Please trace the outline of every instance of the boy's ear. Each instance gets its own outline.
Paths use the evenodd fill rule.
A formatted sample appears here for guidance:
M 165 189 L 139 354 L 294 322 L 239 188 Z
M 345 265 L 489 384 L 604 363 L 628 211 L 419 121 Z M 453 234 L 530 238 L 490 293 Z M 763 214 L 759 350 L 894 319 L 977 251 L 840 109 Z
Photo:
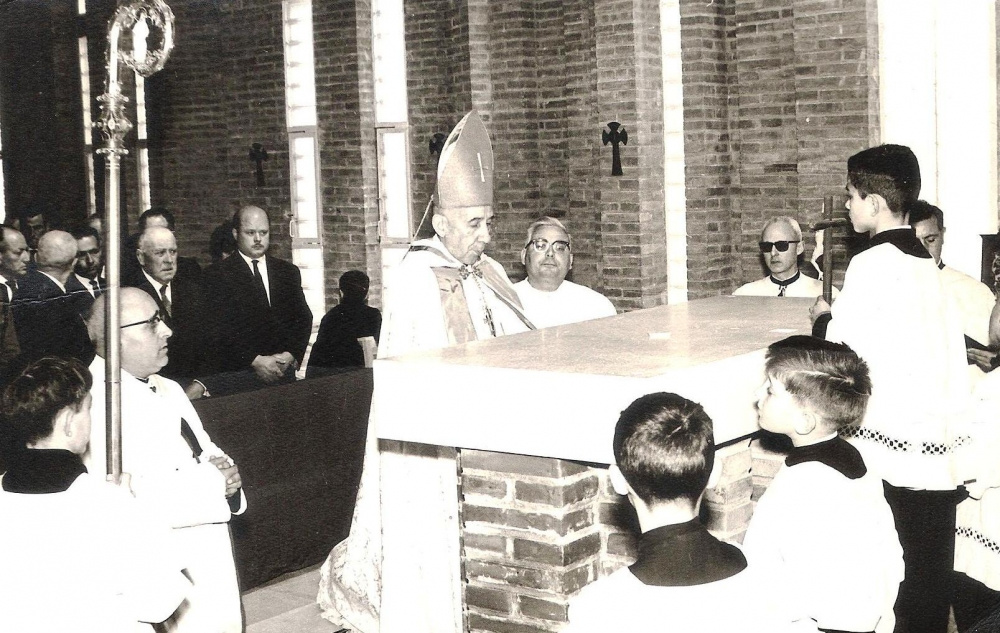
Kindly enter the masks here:
M 52 431 L 56 434 L 62 433 L 66 438 L 72 438 L 74 434 L 73 418 L 74 414 L 73 408 L 68 406 L 59 410 L 55 417 Z
M 820 424 L 820 416 L 814 410 L 809 407 L 802 407 L 800 414 L 794 422 L 793 427 L 798 435 L 808 435 L 814 431 Z
M 874 217 L 883 209 L 889 208 L 888 207 L 885 200 L 881 195 L 872 193 L 868 196 L 872 210 L 871 211 L 871 216 Z
M 623 496 L 628 495 L 631 489 L 619 467 L 615 464 L 611 464 L 609 467 L 609 478 L 616 493 Z

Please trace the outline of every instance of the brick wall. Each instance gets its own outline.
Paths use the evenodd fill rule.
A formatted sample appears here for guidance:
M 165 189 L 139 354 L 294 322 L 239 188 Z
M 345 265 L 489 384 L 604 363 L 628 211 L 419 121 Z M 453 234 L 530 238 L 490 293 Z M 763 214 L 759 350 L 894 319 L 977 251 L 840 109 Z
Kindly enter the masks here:
M 53 212 L 55 222 L 61 217 L 72 218 L 87 203 L 83 177 L 83 144 L 79 92 L 79 75 L 76 59 L 75 3 L 55 0 L 51 3 L 31 2 L 5 3 L 0 9 L 0 119 L 3 147 L 4 182 L 8 216 L 12 216 L 27 205 L 36 204 Z
M 406 0 L 405 9 L 414 214 L 420 215 L 433 188 L 436 159 L 427 149 L 431 136 L 447 131 L 470 106 L 479 108 L 494 140 L 498 170 L 496 182 L 497 230 L 491 252 L 517 279 L 522 273 L 519 256 L 525 227 L 542 213 L 561 217 L 574 233 L 575 280 L 603 290 L 624 310 L 665 301 L 666 265 L 663 210 L 662 139 L 658 3 L 653 0 Z M 762 273 L 754 246 L 762 219 L 776 212 L 794 212 L 806 221 L 818 217 L 821 197 L 842 189 L 846 156 L 870 144 L 877 128 L 875 13 L 873 0 L 721 0 L 680 1 L 684 96 L 689 288 L 692 298 L 724 293 Z M 289 239 L 283 215 L 289 208 L 288 157 L 284 118 L 280 0 L 175 2 L 177 45 L 166 69 L 148 81 L 153 202 L 178 211 L 181 248 L 206 260 L 209 231 L 242 204 L 257 203 L 273 212 L 275 254 L 288 257 Z M 327 296 L 333 300 L 336 278 L 347 268 L 366 268 L 378 286 L 377 177 L 371 94 L 370 0 L 314 0 L 322 175 L 323 233 L 327 262 Z M 56 39 L 35 63 L 60 66 L 66 72 L 38 75 L 38 87 L 25 92 L 10 64 L 28 54 L 4 37 L 2 120 L 8 166 L 8 195 L 14 204 L 34 195 L 66 195 L 59 205 L 79 209 L 83 195 L 77 89 L 71 2 L 59 0 L 30 32 L 41 41 Z M 96 96 L 102 89 L 104 21 L 113 2 L 94 2 L 87 21 Z M 601 132 L 610 120 L 620 120 L 630 136 L 623 149 L 624 177 L 610 177 L 611 148 L 601 144 Z M 258 141 L 268 150 L 265 187 L 257 187 L 248 147 Z M 5 25 L 29 21 L 28 2 L 4 5 Z M 126 189 L 135 185 L 134 162 L 125 160 Z M 13 163 L 39 166 L 28 176 L 11 172 Z M 28 143 L 23 129 L 30 129 L 50 142 Z M 34 113 L 11 104 L 9 93 L 32 105 Z M 126 190 L 126 213 L 135 218 L 134 195 Z M 51 123 L 31 123 L 30 113 Z
M 254 204 L 268 210 L 272 220 L 271 253 L 288 259 L 291 247 L 285 214 L 290 210 L 288 147 L 285 114 L 281 3 L 276 0 L 244 0 L 240 2 L 199 3 L 174 3 L 176 44 L 166 68 L 146 81 L 150 108 L 150 154 L 153 204 L 168 206 L 178 217 L 177 238 L 183 252 L 206 261 L 210 232 L 243 205 Z M 252 143 L 260 143 L 269 155 L 264 165 L 265 186 L 256 185 L 255 163 L 248 158 Z

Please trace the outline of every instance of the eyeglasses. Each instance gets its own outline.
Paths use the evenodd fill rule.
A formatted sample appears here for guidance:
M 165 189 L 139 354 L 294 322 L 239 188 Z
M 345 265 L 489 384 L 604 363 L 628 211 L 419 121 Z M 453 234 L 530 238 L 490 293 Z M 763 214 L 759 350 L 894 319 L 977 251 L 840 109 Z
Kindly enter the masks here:
M 788 251 L 790 245 L 799 243 L 799 240 L 791 241 L 782 240 L 773 242 L 765 241 L 759 242 L 760 253 L 767 253 L 771 252 L 772 248 L 776 248 L 778 252 L 784 252 Z
M 528 244 L 535 252 L 546 252 L 550 246 L 555 253 L 562 254 L 569 252 L 570 248 L 570 244 L 568 241 L 558 240 L 551 242 L 543 238 L 537 238 L 530 241 Z
M 150 326 L 150 329 L 155 330 L 158 324 L 163 321 L 159 312 L 158 312 L 148 319 L 120 326 L 120 329 L 124 329 L 136 326 L 145 325 Z

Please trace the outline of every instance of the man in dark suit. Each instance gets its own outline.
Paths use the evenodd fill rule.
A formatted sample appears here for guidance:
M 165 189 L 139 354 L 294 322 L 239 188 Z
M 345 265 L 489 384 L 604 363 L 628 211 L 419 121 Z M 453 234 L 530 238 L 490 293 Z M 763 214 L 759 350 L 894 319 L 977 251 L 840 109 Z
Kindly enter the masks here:
M 79 297 L 68 291 L 67 283 L 72 275 L 77 253 L 77 242 L 70 233 L 62 231 L 48 231 L 39 240 L 36 258 L 37 268 L 28 271 L 20 281 L 12 305 L 13 317 L 22 354 L 31 358 L 51 355 L 76 357 L 87 365 L 93 359 L 94 353 L 79 306 Z
M 73 273 L 66 284 L 67 291 L 77 297 L 79 310 L 83 318 L 87 317 L 95 299 L 102 293 L 106 285 L 104 280 L 99 277 L 103 267 L 103 257 L 101 239 L 98 231 L 85 223 L 73 228 L 72 234 L 77 242 L 77 253 Z
M 162 207 L 153 207 L 143 212 L 138 219 L 138 232 L 125 238 L 122 250 L 122 264 L 121 273 L 122 285 L 137 287 L 142 278 L 139 265 L 133 255 L 139 248 L 139 238 L 149 228 L 160 227 L 175 231 L 175 219 L 173 214 L 169 209 Z M 192 257 L 178 257 L 173 266 L 184 279 L 201 284 L 202 268 L 196 259 Z
M 6 375 L 7 369 L 21 352 L 11 311 L 11 303 L 18 286 L 19 279 L 26 273 L 30 255 L 26 241 L 20 231 L 3 225 L 0 229 L 0 378 Z
M 248 381 L 238 389 L 293 380 L 295 369 L 302 361 L 311 331 L 312 315 L 303 294 L 300 272 L 294 264 L 266 255 L 269 245 L 269 218 L 262 208 L 247 205 L 234 215 L 234 234 L 237 244 L 237 253 L 209 268 L 204 275 L 208 314 L 213 322 L 211 333 L 215 369 L 219 372 L 243 372 Z M 219 394 L 218 390 L 207 384 L 212 393 Z
M 175 236 L 169 229 L 161 227 L 149 227 L 139 237 L 136 255 L 140 273 L 132 279 L 130 285 L 143 290 L 156 301 L 161 317 L 173 333 L 169 341 L 169 361 L 158 373 L 179 383 L 191 395 L 192 382 L 201 375 L 204 367 L 206 337 L 204 312 L 205 308 L 202 290 L 199 284 L 178 272 L 178 248 Z M 199 393 L 202 388 L 195 386 Z

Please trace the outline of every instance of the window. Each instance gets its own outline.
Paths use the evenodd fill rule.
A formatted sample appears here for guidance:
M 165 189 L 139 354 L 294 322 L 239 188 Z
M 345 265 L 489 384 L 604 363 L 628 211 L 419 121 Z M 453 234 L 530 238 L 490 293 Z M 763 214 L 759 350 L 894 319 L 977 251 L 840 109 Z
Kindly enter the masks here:
M 136 128 L 137 133 L 136 150 L 138 185 L 138 204 L 137 209 L 141 212 L 151 207 L 148 146 L 147 141 L 147 130 L 146 107 L 144 79 L 139 73 L 135 73 Z
M 409 179 L 408 126 L 408 110 L 406 77 L 403 0 L 376 0 L 372 10 L 372 32 L 374 91 L 377 140 L 377 155 L 381 253 L 383 280 L 389 276 L 385 273 L 401 260 L 413 238 L 414 228 L 412 218 Z M 386 290 L 383 282 L 383 305 Z
M 311 0 L 284 0 L 283 6 L 284 62 L 285 77 L 286 119 L 288 128 L 291 193 L 291 214 L 290 231 L 292 238 L 293 261 L 301 270 L 304 294 L 314 315 L 314 332 L 318 327 L 319 317 L 325 313 L 324 265 L 321 234 L 320 159 L 317 131 L 315 73 Z
M 94 214 L 96 210 L 94 152 L 92 128 L 92 101 L 89 66 L 88 49 L 88 41 L 86 36 L 80 36 L 78 40 L 78 54 L 81 86 L 82 122 L 84 138 L 84 157 L 86 173 L 85 177 L 86 183 L 88 215 Z M 84 0 L 80 0 L 80 13 L 85 12 Z

